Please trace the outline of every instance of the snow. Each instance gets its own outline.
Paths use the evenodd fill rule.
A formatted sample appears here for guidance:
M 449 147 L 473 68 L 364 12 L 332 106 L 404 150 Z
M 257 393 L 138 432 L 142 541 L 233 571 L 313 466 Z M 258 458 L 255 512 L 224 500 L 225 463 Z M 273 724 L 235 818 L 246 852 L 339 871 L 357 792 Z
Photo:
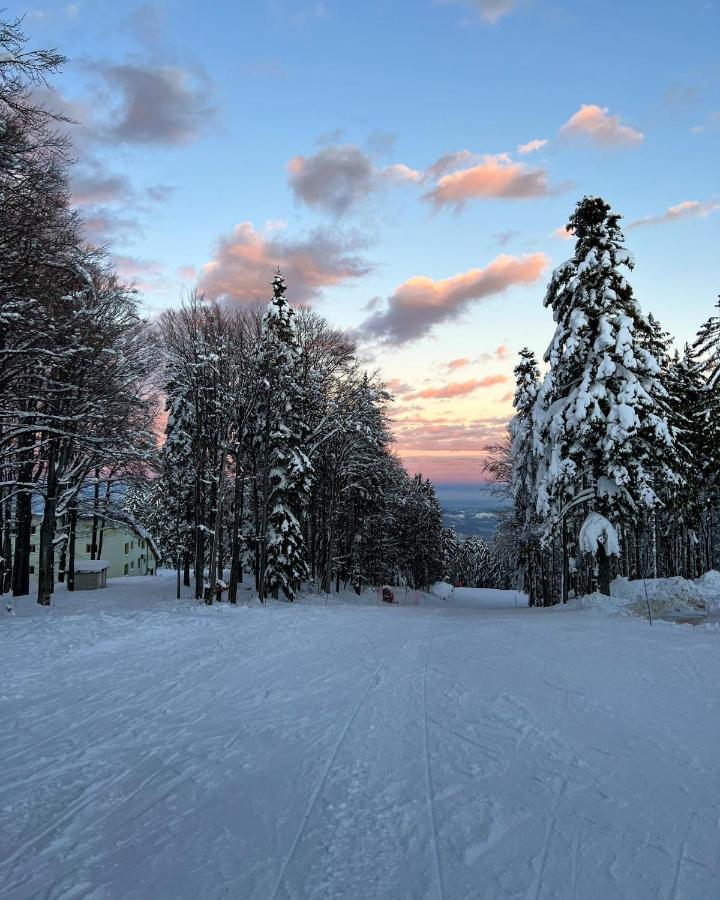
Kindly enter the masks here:
M 596 555 L 599 547 L 602 543 L 606 555 L 620 555 L 620 549 L 618 536 L 615 528 L 605 517 L 596 512 L 591 512 L 587 516 L 580 530 L 578 541 L 579 548 L 583 551 Z
M 98 573 L 108 570 L 110 567 L 110 562 L 103 560 L 76 560 L 74 563 L 74 568 L 75 572 Z
M 380 605 L 373 591 L 284 603 L 206 606 L 175 599 L 172 575 L 111 580 L 106 590 L 71 596 L 59 591 L 52 609 L 22 599 L 16 616 L 0 617 L 0 758 L 0 895 L 9 900 L 32 897 L 153 898 L 428 898 L 706 898 L 720 896 L 720 861 L 717 851 L 720 786 L 717 751 L 720 734 L 720 630 L 588 613 L 495 606 L 498 593 L 464 588 L 412 607 Z

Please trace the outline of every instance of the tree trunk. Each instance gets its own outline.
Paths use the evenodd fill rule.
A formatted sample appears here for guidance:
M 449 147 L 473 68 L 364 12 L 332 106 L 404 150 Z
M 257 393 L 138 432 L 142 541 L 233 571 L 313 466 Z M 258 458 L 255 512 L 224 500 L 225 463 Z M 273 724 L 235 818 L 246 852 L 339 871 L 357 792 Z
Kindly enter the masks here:
M 12 583 L 12 547 L 11 524 L 11 503 L 9 494 L 3 493 L 0 505 L 0 594 L 8 593 L 11 589 Z
M 567 603 L 569 592 L 569 583 L 570 571 L 568 545 L 567 524 L 565 518 L 563 518 L 562 529 L 562 594 L 561 599 L 563 604 Z
M 95 479 L 93 501 L 93 511 L 91 541 L 91 560 L 95 560 L 100 558 L 98 546 L 99 505 L 100 479 L 100 469 L 96 467 L 94 473 Z
M 102 559 L 104 537 L 106 520 L 105 515 L 107 511 L 109 504 L 111 492 L 111 482 L 109 477 L 106 484 L 104 509 L 104 513 L 99 522 L 97 545 L 97 558 Z
M 77 507 L 73 505 L 69 514 L 68 564 L 67 571 L 67 590 L 71 592 L 75 590 L 75 548 L 77 521 Z
M 21 489 L 17 495 L 15 505 L 15 548 L 12 571 L 12 590 L 14 596 L 23 596 L 29 594 L 30 564 L 30 553 L 32 522 L 32 495 L 30 490 Z M 31 471 L 24 465 L 21 469 L 20 478 L 24 483 L 31 478 Z
M 237 604 L 237 596 L 238 584 L 242 578 L 242 565 L 240 557 L 240 529 L 243 515 L 244 497 L 244 473 L 240 463 L 240 453 L 238 449 L 236 457 L 233 504 L 233 519 L 230 543 L 230 551 L 231 559 L 228 597 L 229 603 Z
M 37 604 L 50 606 L 54 583 L 54 538 L 56 523 L 57 488 L 56 467 L 55 459 L 56 455 L 55 442 L 51 439 L 48 449 L 46 496 L 40 534 L 39 562 L 38 567 L 38 587 Z
M 599 592 L 610 597 L 610 557 L 607 555 L 603 546 L 599 546 L 597 555 L 598 575 L 598 588 Z

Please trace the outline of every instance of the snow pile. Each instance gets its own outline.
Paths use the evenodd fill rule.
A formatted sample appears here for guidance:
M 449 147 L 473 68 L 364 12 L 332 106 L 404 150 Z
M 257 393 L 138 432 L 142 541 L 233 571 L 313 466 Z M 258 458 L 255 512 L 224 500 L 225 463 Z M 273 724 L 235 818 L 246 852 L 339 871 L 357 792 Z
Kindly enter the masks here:
M 611 597 L 629 612 L 639 615 L 646 615 L 648 602 L 652 613 L 657 616 L 695 616 L 703 613 L 705 603 L 702 594 L 693 582 L 680 577 L 657 579 L 640 579 L 631 581 L 621 575 L 611 583 Z
M 611 597 L 597 593 L 572 599 L 565 606 L 556 608 L 572 611 L 591 610 L 611 615 L 630 615 L 647 616 L 648 602 L 653 616 L 660 618 L 700 617 L 705 610 L 710 614 L 720 614 L 720 572 L 710 572 L 695 582 L 679 577 L 630 580 L 620 575 L 611 584 Z
M 433 585 L 430 592 L 435 596 L 445 600 L 454 590 L 453 585 L 445 581 L 441 581 Z
M 607 596 L 596 591 L 595 593 L 578 597 L 571 599 L 565 604 L 550 608 L 554 610 L 571 611 L 590 610 L 611 615 L 626 613 L 626 604 L 616 598 Z
M 706 612 L 708 616 L 720 616 L 720 573 L 716 570 L 710 570 L 694 582 L 704 602 Z
M 587 517 L 581 528 L 579 536 L 579 549 L 596 556 L 600 545 L 604 547 L 606 555 L 620 555 L 619 541 L 616 530 L 608 519 L 596 512 L 591 512 Z

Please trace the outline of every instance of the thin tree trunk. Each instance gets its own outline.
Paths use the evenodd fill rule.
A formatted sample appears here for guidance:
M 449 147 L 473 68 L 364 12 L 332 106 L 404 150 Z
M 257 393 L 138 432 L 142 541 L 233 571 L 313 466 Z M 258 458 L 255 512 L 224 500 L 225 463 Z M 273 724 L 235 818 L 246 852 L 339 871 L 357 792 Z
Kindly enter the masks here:
M 75 550 L 77 519 L 77 507 L 73 504 L 69 514 L 69 528 L 67 582 L 67 589 L 71 592 L 75 590 Z
M 100 470 L 96 466 L 94 474 L 95 478 L 93 501 L 93 511 L 91 541 L 91 560 L 95 560 L 100 558 L 98 547 L 99 504 L 100 482 Z
M 32 540 L 32 492 L 29 486 L 32 479 L 32 460 L 24 460 L 20 466 L 18 476 L 21 486 L 15 500 L 15 544 L 12 571 L 12 590 L 14 596 L 23 596 L 29 594 L 30 574 L 30 547 Z M 32 436 L 23 434 L 21 440 L 23 448 L 20 453 L 21 458 L 31 452 Z
M 54 549 L 53 545 L 56 523 L 57 486 L 56 469 L 56 455 L 55 440 L 49 440 L 48 455 L 45 504 L 40 532 L 40 540 L 38 574 L 38 593 L 37 600 L 38 604 L 47 606 L 51 604 L 54 582 Z

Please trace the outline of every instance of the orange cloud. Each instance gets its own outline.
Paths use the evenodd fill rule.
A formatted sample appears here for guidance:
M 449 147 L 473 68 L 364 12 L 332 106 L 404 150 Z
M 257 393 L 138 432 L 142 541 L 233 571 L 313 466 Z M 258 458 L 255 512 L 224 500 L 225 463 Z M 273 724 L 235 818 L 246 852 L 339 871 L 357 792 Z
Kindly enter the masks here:
M 621 124 L 619 116 L 609 114 L 608 108 L 602 108 L 593 104 L 588 105 L 584 104 L 560 129 L 561 133 L 568 135 L 585 137 L 593 143 L 603 146 L 632 146 L 641 143 L 644 139 L 644 135 L 639 131 L 628 126 Z
M 473 379 L 463 382 L 451 382 L 441 387 L 432 388 L 428 388 L 408 396 L 408 400 L 417 398 L 428 399 L 451 398 L 455 397 L 465 396 L 481 388 L 488 388 L 496 385 L 505 383 L 509 380 L 507 376 L 499 374 L 479 379 Z
M 470 364 L 471 360 L 467 358 L 457 358 L 450 361 L 446 364 L 448 370 L 452 371 L 466 366 Z
M 551 236 L 558 239 L 568 241 L 574 239 L 574 232 L 568 229 L 564 226 L 558 228 L 553 231 Z
M 550 193 L 545 171 L 541 169 L 530 169 L 525 164 L 514 162 L 505 154 L 485 156 L 480 164 L 443 175 L 432 190 L 423 196 L 437 206 L 453 204 L 460 208 L 468 199 L 509 198 L 515 199 L 544 196 Z
M 520 258 L 502 254 L 484 268 L 472 269 L 446 279 L 434 280 L 426 276 L 414 276 L 402 283 L 388 300 L 387 308 L 374 310 L 363 323 L 360 330 L 367 337 L 380 339 L 388 343 L 399 344 L 418 339 L 430 333 L 435 326 L 443 322 L 455 319 L 474 302 L 502 293 L 515 285 L 533 283 L 544 273 L 550 260 L 544 253 L 533 253 Z

